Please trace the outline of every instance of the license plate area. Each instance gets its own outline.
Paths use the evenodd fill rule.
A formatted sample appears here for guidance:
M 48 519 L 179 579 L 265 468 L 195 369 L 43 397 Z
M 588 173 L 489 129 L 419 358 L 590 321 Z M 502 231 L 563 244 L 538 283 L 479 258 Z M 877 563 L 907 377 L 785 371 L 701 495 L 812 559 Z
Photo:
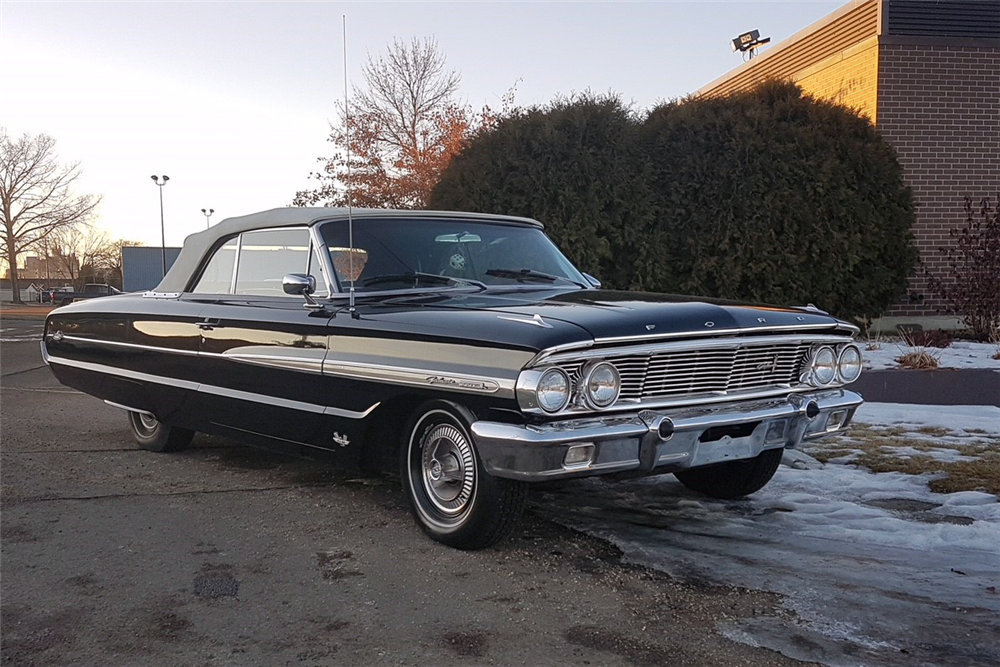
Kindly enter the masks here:
M 761 422 L 757 421 L 753 422 L 712 427 L 703 432 L 699 439 L 699 442 L 706 443 L 719 441 L 724 438 L 733 439 L 744 438 L 750 436 Z

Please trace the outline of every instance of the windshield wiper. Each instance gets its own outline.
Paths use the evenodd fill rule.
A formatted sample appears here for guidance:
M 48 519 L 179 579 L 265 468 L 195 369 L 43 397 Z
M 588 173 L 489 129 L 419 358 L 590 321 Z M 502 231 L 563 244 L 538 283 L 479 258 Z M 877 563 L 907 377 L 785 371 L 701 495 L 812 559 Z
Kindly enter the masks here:
M 482 290 L 488 289 L 484 283 L 475 280 L 422 272 L 406 272 L 408 273 L 390 274 L 374 276 L 363 281 L 361 284 L 366 287 L 384 283 L 409 281 L 416 285 L 421 282 L 438 284 L 439 285 L 463 285 L 472 286 Z
M 517 269 L 510 269 L 500 268 L 486 270 L 486 275 L 497 277 L 510 278 L 525 282 L 553 282 L 560 280 L 581 287 L 587 287 L 584 285 L 571 279 L 561 276 L 547 273 L 527 268 Z

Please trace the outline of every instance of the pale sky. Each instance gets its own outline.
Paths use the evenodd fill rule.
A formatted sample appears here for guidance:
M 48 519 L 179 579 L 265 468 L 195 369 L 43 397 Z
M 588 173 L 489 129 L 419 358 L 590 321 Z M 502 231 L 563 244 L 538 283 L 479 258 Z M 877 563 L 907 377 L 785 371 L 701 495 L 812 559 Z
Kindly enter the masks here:
M 215 208 L 212 221 L 289 204 L 296 191 L 311 186 L 307 176 L 330 151 L 326 141 L 336 101 L 343 98 L 342 15 L 348 20 L 348 75 L 357 84 L 367 53 L 380 53 L 395 38 L 435 36 L 451 67 L 462 74 L 461 97 L 475 106 L 494 104 L 517 81 L 517 104 L 544 103 L 559 95 L 585 90 L 614 91 L 641 108 L 690 93 L 742 63 L 730 49 L 731 38 L 755 28 L 776 43 L 839 8 L 845 2 L 649 2 L 645 3 L 523 2 L 494 3 L 190 2 L 53 2 L 2 0 L 0 7 L 0 122 L 11 136 L 44 133 L 55 137 L 61 161 L 82 163 L 79 191 L 104 195 L 96 223 L 114 237 L 160 245 L 159 198 L 149 175 L 170 175 L 164 194 L 167 245 L 180 245 L 185 236 L 206 227 L 200 208 Z

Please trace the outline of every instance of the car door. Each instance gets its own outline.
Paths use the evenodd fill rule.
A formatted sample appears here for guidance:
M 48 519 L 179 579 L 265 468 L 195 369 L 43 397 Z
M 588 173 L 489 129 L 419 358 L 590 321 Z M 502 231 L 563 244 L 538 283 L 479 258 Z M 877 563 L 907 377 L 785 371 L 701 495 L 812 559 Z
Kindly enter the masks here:
M 317 296 L 325 297 L 329 288 L 312 247 L 310 231 L 305 227 L 258 230 L 242 233 L 236 241 L 236 255 L 229 289 L 221 282 L 214 286 L 197 323 L 201 331 L 200 362 L 202 378 L 201 392 L 212 405 L 211 425 L 232 431 L 234 436 L 270 439 L 275 446 L 283 443 L 293 450 L 302 446 L 329 448 L 337 446 L 332 439 L 331 417 L 339 416 L 335 406 L 330 406 L 321 370 L 328 346 L 328 322 L 331 316 L 325 310 L 307 309 L 304 297 L 283 293 L 282 276 L 291 273 L 308 273 L 317 279 Z

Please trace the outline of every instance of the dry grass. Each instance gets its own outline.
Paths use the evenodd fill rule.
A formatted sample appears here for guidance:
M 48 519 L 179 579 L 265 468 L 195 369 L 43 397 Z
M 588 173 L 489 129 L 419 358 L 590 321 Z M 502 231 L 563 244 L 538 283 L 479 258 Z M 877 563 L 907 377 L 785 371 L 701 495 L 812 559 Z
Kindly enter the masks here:
M 931 352 L 927 347 L 917 344 L 915 332 L 900 330 L 901 343 L 898 345 L 901 355 L 894 360 L 903 368 L 920 369 L 935 369 L 939 367 L 939 359 L 941 352 Z
M 820 444 L 810 448 L 809 454 L 824 463 L 834 459 L 853 456 L 849 463 L 867 468 L 876 473 L 899 472 L 912 475 L 941 473 L 942 477 L 929 482 L 930 490 L 939 493 L 949 493 L 961 491 L 981 491 L 1000 496 L 1000 438 L 990 437 L 977 439 L 964 444 L 940 443 L 925 439 L 904 436 L 905 428 L 878 429 L 859 425 L 851 428 L 846 435 L 824 447 Z M 953 450 L 974 460 L 944 461 L 929 455 L 900 456 L 891 449 L 905 447 L 920 452 L 932 452 L 943 449 Z M 921 427 L 913 432 L 940 437 L 952 432 L 934 427 Z
M 899 366 L 904 368 L 919 369 L 935 369 L 939 367 L 939 361 L 936 356 L 924 349 L 920 349 L 914 351 L 905 353 L 895 359 Z

